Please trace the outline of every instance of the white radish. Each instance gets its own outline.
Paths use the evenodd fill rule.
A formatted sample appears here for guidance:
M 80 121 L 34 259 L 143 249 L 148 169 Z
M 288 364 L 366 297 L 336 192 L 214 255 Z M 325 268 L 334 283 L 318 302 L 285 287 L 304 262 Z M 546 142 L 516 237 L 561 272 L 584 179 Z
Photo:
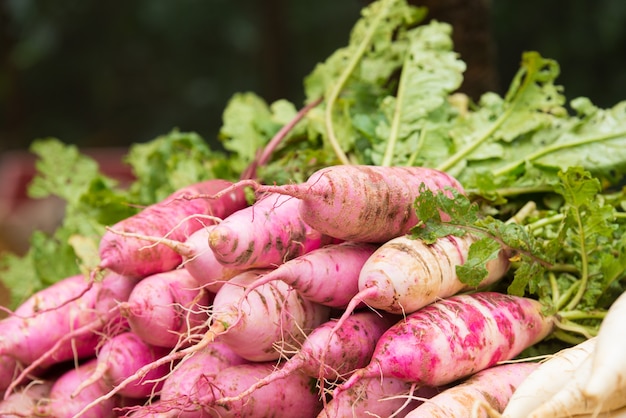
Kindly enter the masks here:
M 583 393 L 586 398 L 597 403 L 603 403 L 613 392 L 626 390 L 626 343 L 626 325 L 624 321 L 626 317 L 626 293 L 622 293 L 612 304 L 602 322 L 597 335 L 597 343 L 593 353 L 591 373 L 583 388 Z
M 547 401 L 565 386 L 571 379 L 580 366 L 593 350 L 597 341 L 594 337 L 577 345 L 563 349 L 541 363 L 539 367 L 530 374 L 516 389 L 503 412 L 503 418 L 526 418 L 534 410 Z

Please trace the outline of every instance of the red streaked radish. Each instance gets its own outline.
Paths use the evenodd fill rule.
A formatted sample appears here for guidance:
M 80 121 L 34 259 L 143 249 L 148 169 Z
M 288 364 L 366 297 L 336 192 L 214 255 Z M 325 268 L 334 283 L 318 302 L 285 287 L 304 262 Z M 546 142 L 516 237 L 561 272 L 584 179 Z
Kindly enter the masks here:
M 419 386 L 441 386 L 471 375 L 505 360 L 509 360 L 526 348 L 540 341 L 552 332 L 554 325 L 554 317 L 544 314 L 542 305 L 536 300 L 493 292 L 480 292 L 455 296 L 435 302 L 409 315 L 388 329 L 381 337 L 378 342 L 369 365 L 354 372 L 347 381 L 336 388 L 337 393 L 348 389 L 362 378 L 380 376 L 401 378 L 415 383 Z
M 299 203 L 297 199 L 277 194 L 264 194 L 252 205 L 233 213 L 212 229 L 209 235 L 209 244 L 219 262 L 230 267 L 242 269 L 275 267 L 290 259 L 298 257 L 333 241 L 312 228 L 302 220 L 297 209 Z
M 168 348 L 152 346 L 146 343 L 135 334 L 131 332 L 126 332 L 115 336 L 104 342 L 97 354 L 97 365 L 92 374 L 82 381 L 72 394 L 74 398 L 86 387 L 101 380 L 112 387 L 136 372 L 141 367 L 154 361 L 168 353 Z M 154 369 L 144 377 L 129 385 L 119 392 L 120 395 L 132 398 L 144 398 L 157 393 L 161 389 L 163 382 L 163 377 L 169 372 L 169 368 L 166 364 Z
M 573 377 L 585 360 L 595 348 L 597 338 L 593 337 L 579 344 L 563 349 L 552 355 L 542 362 L 517 388 L 509 400 L 502 414 L 502 418 L 527 418 L 531 412 L 546 402 L 566 385 Z
M 623 322 L 626 318 L 626 293 L 622 293 L 611 305 L 602 321 L 598 332 L 596 345 L 592 355 L 592 364 L 591 373 L 588 380 L 583 387 L 583 394 L 589 400 L 598 404 L 604 403 L 613 391 L 620 391 L 626 387 L 626 339 L 617 337 L 626 334 L 626 326 Z
M 208 317 L 206 310 L 212 301 L 213 295 L 200 287 L 195 279 L 184 268 L 151 275 L 143 279 L 134 287 L 126 303 L 119 304 L 122 313 L 127 319 L 132 331 L 147 343 L 156 346 L 172 348 L 180 344 L 186 344 L 193 333 L 203 334 L 205 327 Z
M 337 165 L 323 168 L 312 174 L 305 183 L 277 186 L 261 185 L 251 180 L 243 180 L 232 185 L 233 189 L 249 186 L 261 193 L 267 192 L 288 195 L 301 200 L 298 209 L 302 220 L 316 230 L 326 235 L 345 241 L 352 241 L 382 243 L 399 236 L 405 235 L 419 222 L 413 205 L 422 187 L 435 192 L 453 189 L 464 192 L 461 184 L 447 173 L 426 167 L 408 167 L 402 166 L 388 167 L 365 165 Z M 221 197 L 220 193 L 212 197 Z M 441 219 L 446 219 L 445 213 Z
M 137 214 L 121 221 L 111 227 L 112 231 L 107 231 L 102 238 L 99 247 L 101 262 L 99 268 L 112 270 L 120 274 L 136 277 L 143 277 L 173 269 L 181 263 L 181 256 L 170 248 L 163 245 L 151 245 L 150 241 L 119 235 L 113 231 L 141 234 L 156 237 L 168 237 L 173 240 L 184 241 L 191 233 L 213 222 L 193 215 L 208 215 L 222 219 L 234 212 L 248 205 L 243 190 L 231 190 L 218 199 L 196 199 L 189 201 L 183 198 L 188 195 L 218 193 L 233 184 L 225 180 L 213 179 L 188 186 L 173 193 L 165 199 L 147 207 Z
M 364 367 L 370 360 L 376 343 L 380 337 L 398 318 L 387 315 L 383 316 L 370 311 L 356 312 L 346 322 L 346 326 L 331 338 L 323 378 L 332 380 L 343 379 L 353 371 L 358 368 Z M 321 354 L 329 339 L 329 332 L 337 320 L 330 320 L 316 327 L 307 337 L 299 351 L 276 370 L 250 387 L 242 391 L 233 398 L 219 399 L 219 403 L 226 403 L 242 400 L 259 388 L 284 377 L 291 373 L 300 372 L 314 378 L 319 377 L 320 363 Z
M 338 394 L 329 402 L 325 406 L 323 410 L 318 414 L 317 418 L 342 418 L 377 417 L 386 417 L 403 418 L 413 409 L 422 403 L 424 399 L 428 399 L 439 393 L 439 389 L 426 386 L 415 389 L 414 384 L 400 379 L 387 377 L 383 378 L 377 377 L 363 379 L 349 389 Z
M 240 303 L 246 287 L 252 283 L 268 270 L 247 270 L 231 279 L 216 293 L 212 307 L 211 323 L 208 334 L 227 344 L 240 356 L 250 361 L 269 361 L 278 359 L 291 351 L 298 349 L 312 330 L 329 319 L 330 308 L 305 299 L 290 286 L 281 281 L 270 282 L 258 287 Z
M 363 265 L 378 247 L 368 243 L 343 242 L 338 244 L 330 244 L 285 262 L 262 276 L 246 287 L 242 299 L 259 286 L 277 280 L 283 281 L 292 287 L 305 299 L 327 306 L 338 308 L 345 307 L 358 290 L 358 277 Z
M 408 413 L 405 418 L 467 418 L 469 411 L 475 411 L 471 418 L 488 418 L 488 413 L 480 406 L 488 405 L 490 411 L 502 412 L 514 391 L 527 376 L 538 367 L 538 363 L 528 362 L 517 362 L 493 366 L 483 370 L 469 377 L 465 380 L 446 389 L 431 398 Z
M 273 372 L 276 366 L 274 362 L 255 362 L 229 367 L 222 370 L 210 381 L 199 381 L 198 393 L 201 394 L 199 402 L 216 417 L 225 418 L 233 417 L 260 418 L 270 417 L 274 418 L 315 417 L 322 408 L 322 404 L 315 391 L 315 380 L 302 373 L 293 373 L 260 388 L 242 401 L 230 403 L 226 406 L 216 405 L 215 400 L 219 398 L 236 396 L 236 394 Z

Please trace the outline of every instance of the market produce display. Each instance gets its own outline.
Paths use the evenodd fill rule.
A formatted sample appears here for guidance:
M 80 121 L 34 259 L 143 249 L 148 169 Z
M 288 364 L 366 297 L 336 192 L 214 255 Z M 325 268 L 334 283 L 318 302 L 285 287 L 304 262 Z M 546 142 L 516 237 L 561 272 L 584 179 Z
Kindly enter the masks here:
M 65 201 L 65 217 L 53 235 L 35 231 L 25 256 L 5 255 L 0 259 L 0 279 L 11 291 L 11 302 L 0 325 L 0 416 L 5 417 L 398 417 L 620 417 L 626 409 L 626 349 L 623 324 L 626 280 L 626 100 L 604 110 L 583 97 L 567 101 L 558 82 L 559 64 L 533 51 L 525 53 L 504 97 L 488 91 L 475 102 L 458 92 L 466 66 L 454 50 L 448 23 L 424 20 L 428 11 L 399 0 L 378 0 L 364 8 L 347 44 L 316 66 L 304 80 L 304 102 L 300 107 L 284 99 L 268 103 L 252 92 L 235 94 L 224 109 L 219 150 L 194 133 L 174 130 L 151 141 L 132 145 L 125 159 L 136 179 L 125 186 L 104 175 L 93 160 L 57 138 L 35 139 L 30 150 L 37 156 L 37 174 L 28 189 L 32 198 L 55 196 Z

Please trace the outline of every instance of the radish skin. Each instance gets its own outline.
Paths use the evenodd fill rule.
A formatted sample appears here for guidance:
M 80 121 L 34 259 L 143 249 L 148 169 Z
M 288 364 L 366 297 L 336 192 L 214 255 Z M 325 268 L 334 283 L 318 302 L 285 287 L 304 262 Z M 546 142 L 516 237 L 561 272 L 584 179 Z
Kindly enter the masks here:
M 344 308 L 358 291 L 358 281 L 359 273 L 368 259 L 378 247 L 368 243 L 343 242 L 338 244 L 330 244 L 288 261 L 280 265 L 275 269 L 262 276 L 247 287 L 242 297 L 244 298 L 257 287 L 275 280 L 280 280 L 294 288 L 305 299 L 327 306 L 337 308 Z
M 218 193 L 233 184 L 225 180 L 214 179 L 190 185 L 175 192 L 162 201 L 145 208 L 140 212 L 113 225 L 111 229 L 115 231 L 140 234 L 156 237 L 168 237 L 173 240 L 184 241 L 190 234 L 212 222 L 199 218 L 186 219 L 193 215 L 208 215 L 223 219 L 232 213 L 248 205 L 243 190 L 231 190 L 218 199 L 185 199 L 189 195 Z M 99 269 L 108 269 L 127 276 L 142 277 L 171 270 L 180 264 L 182 260 L 181 256 L 170 248 L 163 245 L 151 246 L 151 242 L 136 238 L 124 237 L 112 231 L 107 231 L 101 239 L 99 249 L 101 261 Z
M 529 362 L 525 363 L 513 363 L 490 367 L 479 372 L 460 383 L 450 387 L 417 407 L 407 414 L 405 418 L 463 418 L 468 417 L 468 411 L 472 411 L 477 402 L 489 405 L 491 409 L 499 412 L 503 411 L 514 391 L 527 376 L 538 367 L 537 363 Z M 478 413 L 471 418 L 488 418 L 488 413 L 483 409 L 479 409 Z
M 72 393 L 72 397 L 76 396 L 86 387 L 101 379 L 111 387 L 113 387 L 137 371 L 141 367 L 154 361 L 168 353 L 169 349 L 149 345 L 132 332 L 126 332 L 113 337 L 105 342 L 97 353 L 97 365 L 93 373 L 81 383 L 77 389 Z M 169 368 L 166 364 L 154 369 L 142 379 L 130 384 L 120 391 L 118 395 L 134 398 L 144 398 L 158 392 L 163 385 L 162 378 L 169 372 Z
M 204 333 L 207 319 L 206 309 L 211 303 L 213 295 L 199 287 L 195 279 L 184 269 L 179 269 L 152 275 L 141 280 L 132 291 L 127 302 L 120 305 L 123 314 L 127 319 L 132 331 L 147 343 L 155 346 L 172 348 L 185 342 L 191 332 Z
M 474 236 L 467 234 L 462 237 L 450 235 L 439 239 L 434 243 L 429 245 L 418 239 L 413 239 L 409 236 L 404 236 L 393 239 L 381 245 L 367 261 L 361 270 L 359 280 L 359 289 L 363 292 L 362 297 L 355 297 L 371 307 L 396 314 L 404 314 L 411 313 L 439 299 L 448 297 L 472 288 L 459 280 L 456 273 L 456 267 L 464 264 L 467 259 L 470 245 L 476 240 Z M 488 273 L 479 286 L 484 286 L 494 283 L 503 277 L 509 269 L 509 262 L 506 251 L 502 250 L 497 258 L 488 262 L 485 267 Z
M 447 173 L 426 167 L 390 167 L 359 165 L 337 165 L 323 168 L 312 174 L 305 183 L 278 186 L 260 185 L 254 181 L 244 180 L 234 184 L 232 188 L 252 187 L 258 192 L 278 193 L 294 197 L 300 200 L 298 210 L 303 221 L 314 229 L 326 235 L 345 241 L 383 243 L 393 238 L 407 234 L 419 221 L 413 206 L 422 186 L 434 192 L 444 191 L 451 188 L 463 193 L 462 185 Z M 444 213 L 441 219 L 447 219 Z
M 370 360 L 376 343 L 380 337 L 397 319 L 390 316 L 382 316 L 370 311 L 356 312 L 346 322 L 345 327 L 331 337 L 324 376 L 319 376 L 321 354 L 329 339 L 329 334 L 336 320 L 330 320 L 316 327 L 308 336 L 297 353 L 286 361 L 281 367 L 234 397 L 221 399 L 218 402 L 223 404 L 243 399 L 259 388 L 284 377 L 292 373 L 299 372 L 314 378 L 322 378 L 335 380 L 344 378 L 356 369 L 366 366 Z
M 551 333 L 554 325 L 554 318 L 543 314 L 541 305 L 535 300 L 492 292 L 480 292 L 450 297 L 431 304 L 411 314 L 388 329 L 379 339 L 370 364 L 352 374 L 348 380 L 336 388 L 336 393 L 348 389 L 362 378 L 380 376 L 401 378 L 421 386 L 441 386 L 466 377 L 502 361 L 511 359 L 524 349 L 538 342 Z
M 594 349 L 596 344 L 596 336 L 578 344 L 561 350 L 542 362 L 517 388 L 509 400 L 502 414 L 502 418 L 527 418 L 531 412 L 546 402 L 567 384 L 571 380 L 582 364 Z
M 211 381 L 221 370 L 235 365 L 248 363 L 247 361 L 235 353 L 232 349 L 222 342 L 214 341 L 202 350 L 195 353 L 177 365 L 165 380 L 160 395 L 160 405 L 151 407 L 151 411 L 165 413 L 169 416 L 180 418 L 193 418 L 200 415 L 208 417 L 208 413 L 203 412 L 203 407 L 196 402 L 199 396 L 196 391 L 199 381 Z
M 424 399 L 428 399 L 434 396 L 440 391 L 436 388 L 425 386 L 412 391 L 413 383 L 399 379 L 387 377 L 383 379 L 379 377 L 373 378 L 365 378 L 349 389 L 340 393 L 331 400 L 318 415 L 317 418 L 356 418 L 372 416 L 377 417 L 386 417 L 403 418 L 413 409 L 420 405 Z
M 257 288 L 240 303 L 245 287 L 251 284 L 267 270 L 248 270 L 228 281 L 215 295 L 209 333 L 228 345 L 240 356 L 250 361 L 267 361 L 276 360 L 290 351 L 300 347 L 308 334 L 315 328 L 329 319 L 330 308 L 304 299 L 292 288 L 284 282 L 276 281 L 265 284 Z
M 9 355 L 0 355 L 0 390 L 3 390 L 7 389 L 18 373 L 19 365 L 15 358 Z
M 267 194 L 260 197 L 253 205 L 233 213 L 212 229 L 209 236 L 209 244 L 219 262 L 233 268 L 245 269 L 274 267 L 288 260 L 309 252 L 333 241 L 312 228 L 302 220 L 298 211 L 299 200 L 276 194 Z
M 97 364 L 97 360 L 93 359 L 75 368 L 71 369 L 58 378 L 51 387 L 49 398 L 49 402 L 43 405 L 39 408 L 34 416 L 51 416 L 55 418 L 72 418 L 87 404 L 108 391 L 107 385 L 102 381 L 98 381 L 86 387 L 81 391 L 79 396 L 71 398 L 71 395 L 81 383 L 85 379 L 94 372 Z M 115 418 L 117 415 L 114 409 L 117 406 L 118 398 L 110 398 L 93 407 L 90 412 L 92 417 L 105 418 Z
M 626 346 L 625 338 L 615 338 L 619 335 L 624 335 L 626 328 L 623 322 L 626 317 L 626 293 L 622 293 L 613 303 L 608 310 L 598 330 L 597 341 L 592 357 L 592 370 L 588 380 L 583 388 L 583 393 L 586 398 L 597 404 L 604 403 L 611 393 L 626 388 Z
M 5 418 L 13 418 L 24 417 L 27 411 L 34 412 L 43 401 L 48 398 L 52 383 L 49 381 L 33 381 L 18 391 L 14 392 L 6 399 L 0 402 L 0 417 Z
M 292 373 L 284 378 L 273 382 L 257 390 L 244 400 L 238 402 L 230 403 L 226 407 L 214 404 L 217 398 L 236 396 L 241 391 L 273 372 L 276 365 L 272 362 L 256 362 L 229 367 L 219 372 L 212 381 L 199 381 L 198 393 L 203 394 L 199 400 L 202 405 L 215 416 L 222 418 L 236 417 L 257 418 L 270 417 L 274 418 L 313 417 L 317 415 L 321 409 L 322 405 L 315 392 L 314 388 L 315 380 L 301 373 Z

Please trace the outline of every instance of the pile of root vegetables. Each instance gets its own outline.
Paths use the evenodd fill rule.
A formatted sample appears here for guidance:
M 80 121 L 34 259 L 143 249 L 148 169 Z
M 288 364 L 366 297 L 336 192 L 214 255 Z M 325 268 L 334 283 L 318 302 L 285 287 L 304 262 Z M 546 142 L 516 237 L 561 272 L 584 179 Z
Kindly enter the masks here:
M 608 312 L 597 336 L 546 359 L 512 359 L 553 333 L 560 317 L 546 312 L 537 300 L 487 289 L 507 273 L 513 256 L 505 246 L 486 266 L 487 273 L 476 287 L 459 281 L 455 268 L 466 262 L 473 235 L 447 235 L 429 244 L 409 233 L 422 224 L 414 207 L 417 197 L 427 192 L 449 195 L 465 192 L 457 180 L 440 171 L 423 168 L 338 165 L 316 171 L 305 183 L 273 186 L 247 181 L 210 180 L 190 186 L 110 227 L 100 242 L 101 265 L 88 277 L 71 276 L 33 295 L 0 324 L 0 387 L 6 392 L 0 407 L 0 416 L 97 417 L 498 417 L 616 416 L 626 402 L 623 374 L 626 357 L 614 335 L 624 314 L 623 300 L 618 299 Z

